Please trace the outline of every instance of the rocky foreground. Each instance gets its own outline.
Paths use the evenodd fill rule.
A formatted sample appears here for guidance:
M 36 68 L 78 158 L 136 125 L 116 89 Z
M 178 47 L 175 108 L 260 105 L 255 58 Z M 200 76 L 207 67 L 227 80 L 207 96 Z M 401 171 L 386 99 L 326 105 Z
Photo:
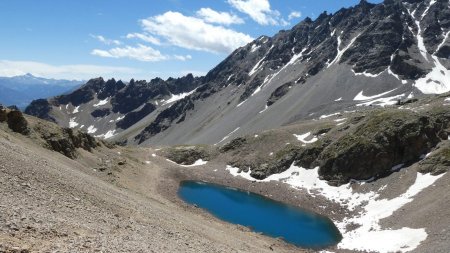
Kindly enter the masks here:
M 38 125 L 43 124 L 56 129 L 56 125 L 31 118 L 27 118 L 28 123 L 26 135 L 12 131 L 7 124 L 0 123 L 0 203 L 0 252 L 272 252 L 271 246 L 282 252 L 289 251 L 290 247 L 279 241 L 271 240 L 240 227 L 223 223 L 185 210 L 187 206 L 169 200 L 158 192 L 158 184 L 165 181 L 161 172 L 162 168 L 157 162 L 164 164 L 166 160 L 159 158 L 149 164 L 144 162 L 152 156 L 149 149 L 116 148 L 108 147 L 100 143 L 90 152 L 81 148 L 75 149 L 76 158 L 70 158 L 48 146 L 40 135 Z

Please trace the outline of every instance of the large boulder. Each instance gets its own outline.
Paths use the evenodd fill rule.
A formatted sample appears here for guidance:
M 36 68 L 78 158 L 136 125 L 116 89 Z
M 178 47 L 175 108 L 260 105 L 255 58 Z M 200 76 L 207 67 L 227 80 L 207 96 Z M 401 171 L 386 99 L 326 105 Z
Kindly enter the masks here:
M 450 145 L 445 146 L 447 147 L 442 147 L 419 163 L 419 171 L 423 173 L 431 173 L 432 175 L 436 175 L 444 173 L 450 170 Z
M 0 122 L 5 122 L 7 119 L 7 113 L 5 109 L 1 108 L 0 109 Z
M 16 110 L 14 110 L 7 113 L 7 119 L 8 127 L 13 131 L 24 135 L 28 135 L 30 133 L 30 129 L 29 129 L 27 120 L 26 120 L 21 112 Z

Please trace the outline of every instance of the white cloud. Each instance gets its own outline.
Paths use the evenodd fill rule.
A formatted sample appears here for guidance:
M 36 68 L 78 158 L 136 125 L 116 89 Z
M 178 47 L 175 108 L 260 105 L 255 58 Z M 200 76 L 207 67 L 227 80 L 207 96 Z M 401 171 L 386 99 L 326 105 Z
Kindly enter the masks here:
M 102 57 L 117 58 L 128 58 L 148 62 L 155 62 L 169 59 L 159 51 L 144 45 L 140 44 L 136 47 L 127 46 L 125 47 L 118 47 L 107 50 L 94 49 L 90 54 Z
M 300 18 L 302 16 L 301 12 L 297 11 L 293 11 L 289 14 L 288 19 L 291 20 L 296 18 Z
M 114 40 L 108 39 L 101 35 L 94 35 L 90 34 L 91 37 L 98 40 L 99 41 L 107 45 L 121 45 L 122 43 L 118 40 Z
M 138 33 L 129 33 L 131 34 L 127 34 L 126 38 L 131 39 L 136 38 L 149 43 L 156 45 L 161 45 L 161 43 L 159 39 L 154 37 L 150 35 Z
M 173 58 L 178 60 L 183 61 L 191 60 L 192 58 L 192 56 L 190 55 L 184 55 L 186 56 L 180 55 L 174 55 Z
M 245 22 L 241 18 L 236 15 L 228 13 L 229 12 L 218 12 L 212 9 L 208 8 L 201 8 L 201 9 L 197 11 L 197 15 L 201 18 L 207 22 L 212 23 L 222 24 L 225 25 L 238 24 L 242 24 Z
M 228 0 L 228 3 L 239 11 L 248 15 L 256 22 L 261 25 L 287 25 L 286 21 L 280 18 L 280 13 L 276 10 L 272 10 L 270 4 L 269 0 Z
M 117 78 L 129 78 L 143 72 L 141 70 L 125 67 L 119 67 L 95 65 L 52 65 L 44 63 L 31 61 L 18 61 L 0 60 L 0 76 L 4 76 L 8 77 L 27 74 L 25 73 L 31 73 L 36 76 L 48 78 L 86 80 L 93 77 L 102 76 L 106 78 L 114 77 Z
M 171 44 L 183 48 L 218 53 L 229 53 L 235 49 L 248 43 L 254 39 L 248 35 L 220 26 L 212 25 L 199 18 L 186 16 L 178 12 L 169 11 L 163 14 L 148 18 L 140 21 L 144 30 L 150 33 L 164 38 Z

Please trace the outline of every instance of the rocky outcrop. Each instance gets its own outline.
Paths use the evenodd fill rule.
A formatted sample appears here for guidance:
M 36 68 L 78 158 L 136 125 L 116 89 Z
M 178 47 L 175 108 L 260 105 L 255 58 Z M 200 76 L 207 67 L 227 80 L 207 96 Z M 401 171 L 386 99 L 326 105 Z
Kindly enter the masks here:
M 275 154 L 273 159 L 266 163 L 261 164 L 253 169 L 252 170 L 250 175 L 257 179 L 263 179 L 273 174 L 280 173 L 285 171 L 293 164 L 305 168 L 311 168 L 316 166 L 317 162 L 316 160 L 319 155 L 329 143 L 329 140 L 323 140 L 325 141 L 320 141 L 312 145 L 303 147 L 301 146 L 291 144 L 282 149 Z
M 317 159 L 320 167 L 319 174 L 323 179 L 340 184 L 347 183 L 350 179 L 363 180 L 371 178 L 377 178 L 391 173 L 391 168 L 400 164 L 409 164 L 418 161 L 422 155 L 428 152 L 442 140 L 442 137 L 447 136 L 445 132 L 445 125 L 441 119 L 406 111 L 398 112 L 392 112 L 387 111 L 376 113 L 363 123 L 334 142 L 327 146 Z
M 28 135 L 30 133 L 30 129 L 29 129 L 27 120 L 26 120 L 21 112 L 16 110 L 12 110 L 7 113 L 7 121 L 6 119 L 9 128 L 13 131 L 24 135 Z
M 45 99 L 37 99 L 39 100 L 35 100 L 25 109 L 25 113 L 29 115 L 32 115 L 39 118 L 53 122 L 57 122 L 56 121 L 50 114 L 52 108 L 50 103 Z
M 0 109 L 0 123 L 5 122 L 12 131 L 22 134 L 35 141 L 42 144 L 49 149 L 60 153 L 72 159 L 76 158 L 78 154 L 77 149 L 80 148 L 90 152 L 95 148 L 101 145 L 95 138 L 86 133 L 68 128 L 62 128 L 52 123 L 36 119 L 29 122 L 20 111 L 5 109 Z M 106 147 L 110 147 L 110 145 L 105 145 Z
M 68 128 L 64 128 L 59 130 L 53 131 L 38 131 L 40 134 L 42 139 L 46 141 L 47 148 L 60 153 L 74 160 L 78 155 L 77 148 L 81 148 L 87 151 L 91 151 L 100 145 L 93 137 L 88 134 L 78 131 L 74 131 Z
M 0 107 L 0 123 L 3 122 L 5 122 L 7 119 L 7 114 L 6 110 L 2 107 L 1 109 Z
M 439 174 L 448 171 L 450 167 L 448 138 L 450 130 L 450 111 L 440 105 L 420 112 L 415 112 L 411 110 L 391 109 L 379 109 L 349 117 L 344 125 L 329 127 L 326 121 L 317 125 L 313 136 L 322 136 L 313 143 L 289 144 L 267 157 L 259 155 L 248 155 L 255 152 L 256 143 L 248 143 L 246 138 L 236 138 L 218 149 L 227 156 L 228 164 L 244 171 L 252 170 L 250 174 L 254 179 L 263 179 L 273 174 L 277 174 L 285 171 L 293 165 L 309 169 L 319 167 L 319 176 L 333 185 L 340 185 L 345 184 L 352 180 L 364 180 L 381 178 L 393 173 L 395 168 L 406 166 L 419 162 L 419 170 L 425 173 Z M 431 155 L 424 160 L 425 154 L 436 149 Z M 430 99 L 426 101 L 418 103 L 430 103 Z M 440 100 L 436 97 L 438 105 Z
M 170 160 L 177 163 L 177 164 L 188 165 L 194 164 L 197 160 L 201 159 L 204 160 L 208 160 L 210 155 L 209 156 L 208 152 L 205 147 L 197 146 L 175 146 L 177 147 L 170 148 L 164 151 L 166 157 Z
M 273 104 L 285 95 L 287 94 L 294 84 L 292 82 L 288 82 L 277 88 L 271 95 L 267 101 L 266 105 L 269 106 L 270 106 Z
M 122 129 L 126 129 L 138 122 L 151 113 L 156 109 L 156 106 L 151 103 L 146 103 L 142 109 L 141 110 L 128 113 L 123 119 L 116 123 L 117 127 Z
M 419 163 L 419 171 L 423 173 L 431 173 L 432 175 L 436 175 L 448 172 L 450 169 L 450 148 L 447 144 L 447 146 L 441 148 L 434 152 L 428 157 Z
M 94 99 L 96 94 L 101 91 L 105 85 L 105 81 L 101 77 L 93 79 L 89 80 L 86 84 L 69 94 L 56 97 L 52 100 L 53 104 L 58 105 L 62 105 L 60 104 L 66 105 L 70 103 L 74 106 L 78 106 L 82 104 L 86 103 Z M 32 116 L 38 116 L 37 114 Z M 31 108 L 28 110 L 32 110 Z
M 100 109 L 94 110 L 92 113 L 91 111 L 91 115 L 95 118 L 101 118 L 106 116 L 110 114 L 111 114 L 111 110 L 108 108 L 102 108 L 104 109 Z
M 220 148 L 220 152 L 227 152 L 237 150 L 248 142 L 247 141 L 245 138 L 240 137 L 232 140 Z

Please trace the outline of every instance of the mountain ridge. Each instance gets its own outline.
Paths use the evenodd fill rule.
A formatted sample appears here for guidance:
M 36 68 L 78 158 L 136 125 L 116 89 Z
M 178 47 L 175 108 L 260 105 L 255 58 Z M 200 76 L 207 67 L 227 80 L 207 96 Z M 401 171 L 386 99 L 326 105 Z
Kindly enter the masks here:
M 21 108 L 24 108 L 34 100 L 62 94 L 69 92 L 75 89 L 85 81 L 71 80 L 65 80 L 49 79 L 35 76 L 29 73 L 26 74 L 12 77 L 0 77 L 0 102 L 6 105 L 15 105 Z
M 364 0 L 354 7 L 342 9 L 333 14 L 323 13 L 315 20 L 307 18 L 289 30 L 281 31 L 272 37 L 262 36 L 247 45 L 237 49 L 203 77 L 195 79 L 180 79 L 178 87 L 187 86 L 191 89 L 180 90 L 176 101 L 168 99 L 170 95 L 163 90 L 158 91 L 166 97 L 155 101 L 155 95 L 141 91 L 137 93 L 117 92 L 123 97 L 136 96 L 132 107 L 118 111 L 113 107 L 120 99 L 116 98 L 98 114 L 106 113 L 106 107 L 115 111 L 117 118 L 100 118 L 77 121 L 77 125 L 101 130 L 94 132 L 99 136 L 108 134 L 114 140 L 126 141 L 130 144 L 148 145 L 155 144 L 175 144 L 222 143 L 223 139 L 277 127 L 299 120 L 346 110 L 358 110 L 368 106 L 378 105 L 382 106 L 395 104 L 399 100 L 436 93 L 442 93 L 450 90 L 450 84 L 447 77 L 450 73 L 449 49 L 450 11 L 447 1 L 390 0 L 380 4 L 371 4 Z M 63 113 L 58 123 L 68 126 L 75 115 L 77 104 L 59 103 L 72 109 Z M 130 108 L 139 120 L 128 121 L 126 132 L 113 125 L 131 113 Z M 160 87 L 158 78 L 148 82 L 154 87 Z M 53 105 L 50 114 L 59 115 Z M 89 96 L 91 105 L 103 100 L 94 100 Z M 94 120 L 107 121 L 98 124 Z M 170 105 L 164 100 L 170 100 Z

